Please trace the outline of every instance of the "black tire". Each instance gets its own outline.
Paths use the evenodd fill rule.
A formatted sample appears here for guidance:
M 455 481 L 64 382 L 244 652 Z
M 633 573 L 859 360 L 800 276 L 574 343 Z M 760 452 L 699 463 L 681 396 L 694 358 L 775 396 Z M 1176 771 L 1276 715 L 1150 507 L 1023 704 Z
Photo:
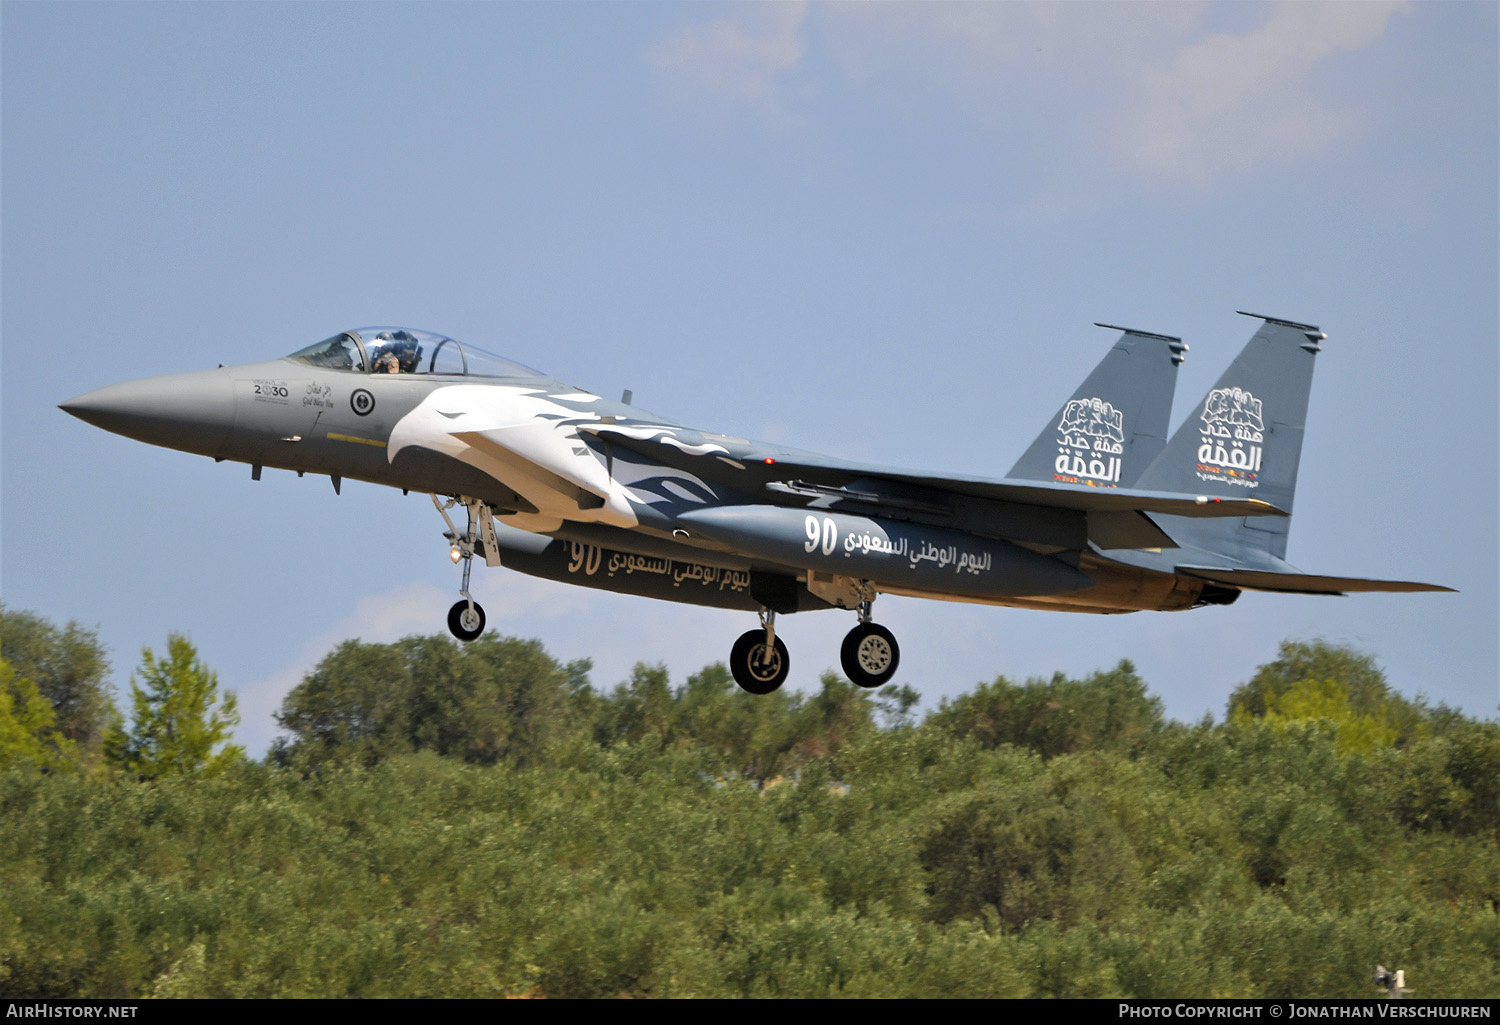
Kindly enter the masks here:
M 889 682 L 897 671 L 900 656 L 899 647 L 893 635 L 888 629 L 873 623 L 857 625 L 846 637 L 841 648 L 841 664 L 848 679 L 856 685 L 866 688 L 877 688 Z
M 448 614 L 448 626 L 453 635 L 461 641 L 467 642 L 478 638 L 484 631 L 486 619 L 484 611 L 478 603 L 473 603 L 471 615 L 469 601 L 460 601 L 451 608 Z
M 766 660 L 765 629 L 756 629 L 747 632 L 738 638 L 731 649 L 730 662 L 731 672 L 737 684 L 744 690 L 752 694 L 761 695 L 772 693 L 784 683 L 789 673 L 789 657 L 787 649 L 780 637 L 775 638 L 770 660 Z

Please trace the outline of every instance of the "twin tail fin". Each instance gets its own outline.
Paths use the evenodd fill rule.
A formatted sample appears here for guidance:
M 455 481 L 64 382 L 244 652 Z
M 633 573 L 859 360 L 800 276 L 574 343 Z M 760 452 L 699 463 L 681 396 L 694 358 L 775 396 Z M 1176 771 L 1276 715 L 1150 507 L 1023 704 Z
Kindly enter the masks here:
M 1188 347 L 1177 337 L 1099 324 L 1123 332 L 1117 342 L 1059 410 L 1009 472 L 1007 479 L 1082 484 L 1098 487 L 1130 488 L 1165 447 L 1177 370 Z
M 1135 485 L 1142 489 L 1203 494 L 1213 497 L 1256 498 L 1290 514 L 1293 505 L 1315 359 L 1327 336 L 1315 325 L 1240 312 L 1262 320 L 1262 325 L 1144 473 Z M 1228 555 L 1233 561 L 1264 561 L 1256 555 L 1284 559 L 1290 516 L 1196 521 L 1178 517 L 1152 518 L 1180 544 Z

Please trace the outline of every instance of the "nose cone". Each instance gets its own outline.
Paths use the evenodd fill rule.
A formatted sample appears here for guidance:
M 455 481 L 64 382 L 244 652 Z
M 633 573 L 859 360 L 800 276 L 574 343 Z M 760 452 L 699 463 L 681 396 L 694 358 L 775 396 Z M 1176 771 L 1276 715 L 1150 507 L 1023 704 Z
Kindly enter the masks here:
M 220 370 L 212 370 L 150 378 L 118 384 L 95 390 L 62 403 L 59 408 L 95 426 L 139 441 L 206 455 L 216 455 L 233 425 L 234 411 L 229 377 Z

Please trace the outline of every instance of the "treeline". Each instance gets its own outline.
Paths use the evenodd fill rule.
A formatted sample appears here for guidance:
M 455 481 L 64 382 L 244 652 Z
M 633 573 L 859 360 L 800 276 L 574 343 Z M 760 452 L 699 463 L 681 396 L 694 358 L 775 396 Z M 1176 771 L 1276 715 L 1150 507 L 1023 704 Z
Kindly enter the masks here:
M 1223 722 L 1172 723 L 1128 662 L 1086 678 L 984 683 L 917 721 L 910 688 L 865 692 L 830 674 L 815 694 L 742 695 L 717 664 L 675 684 L 663 668 L 643 666 L 610 691 L 590 686 L 587 663 L 558 664 L 537 643 L 487 636 L 464 647 L 438 636 L 338 647 L 288 695 L 277 718 L 286 734 L 262 763 L 204 735 L 233 715 L 188 647 L 142 662 L 128 716 L 108 702 L 103 655 L 89 632 L 0 609 L 0 991 L 11 996 L 852 996 L 1367 997 L 1375 963 L 1401 968 L 1418 996 L 1500 997 L 1500 725 L 1399 696 L 1369 656 L 1320 643 L 1290 643 L 1231 695 Z M 173 755 L 181 736 L 195 736 L 200 758 Z M 198 697 L 173 702 L 179 679 Z
M 130 683 L 128 719 L 116 708 L 108 681 L 109 664 L 96 634 L 70 622 L 63 630 L 30 613 L 8 610 L 0 603 L 0 768 L 23 763 L 46 772 L 79 772 L 96 777 L 115 769 L 147 780 L 166 775 L 211 775 L 244 759 L 243 749 L 228 742 L 239 715 L 233 694 L 219 695 L 217 676 L 201 663 L 192 645 L 182 635 L 170 635 L 164 658 L 147 648 Z

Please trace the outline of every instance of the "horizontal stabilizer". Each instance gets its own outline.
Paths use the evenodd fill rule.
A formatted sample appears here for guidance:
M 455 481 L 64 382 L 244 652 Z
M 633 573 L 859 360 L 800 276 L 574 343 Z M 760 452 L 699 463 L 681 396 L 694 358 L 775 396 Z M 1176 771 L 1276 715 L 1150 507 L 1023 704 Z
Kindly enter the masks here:
M 1286 593 L 1337 595 L 1352 592 L 1453 592 L 1452 588 L 1424 583 L 1324 576 L 1296 573 L 1284 573 L 1227 568 L 1192 566 L 1177 566 L 1177 573 L 1239 588 Z

